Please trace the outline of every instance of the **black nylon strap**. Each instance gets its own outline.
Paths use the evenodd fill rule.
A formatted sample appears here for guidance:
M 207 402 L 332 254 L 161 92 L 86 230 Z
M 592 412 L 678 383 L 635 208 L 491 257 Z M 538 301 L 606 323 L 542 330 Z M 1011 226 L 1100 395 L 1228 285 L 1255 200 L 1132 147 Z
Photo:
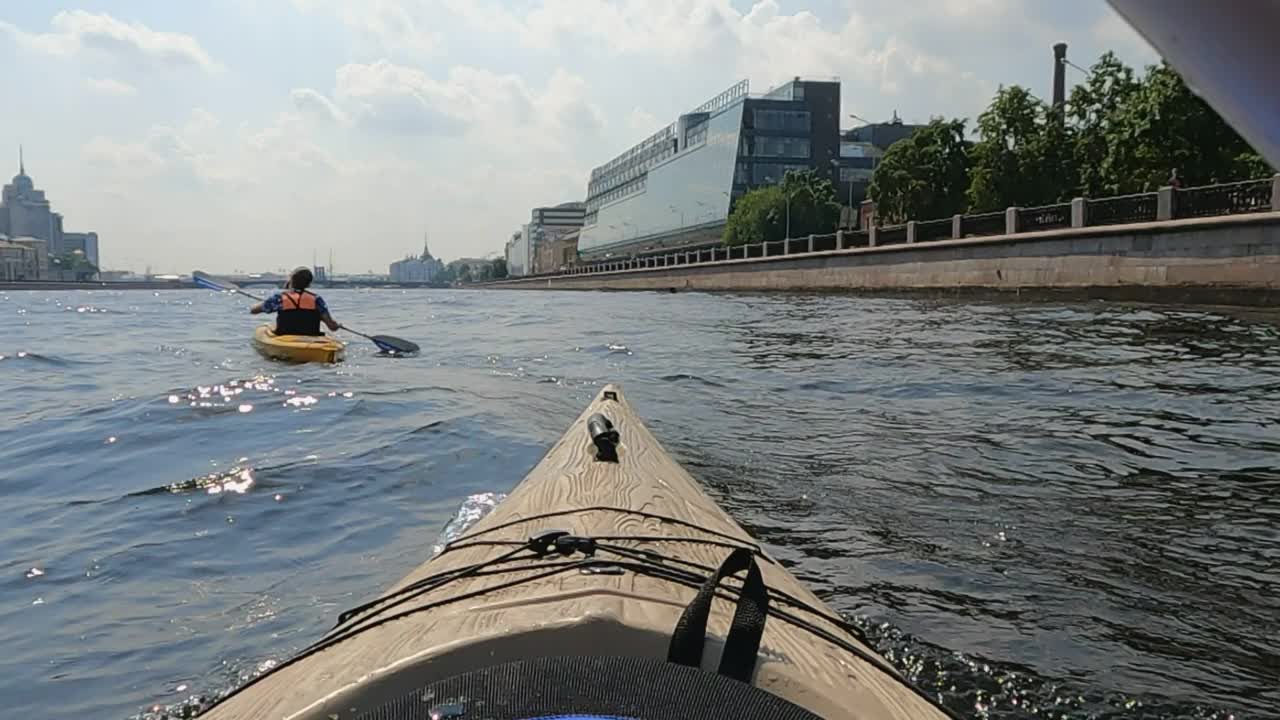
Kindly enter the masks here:
M 714 574 L 707 579 L 682 614 L 673 633 L 667 661 L 696 668 L 701 666 L 707 624 L 715 591 L 723 578 L 743 570 L 747 572 L 725 644 L 719 669 L 720 674 L 750 684 L 768 612 L 768 592 L 753 552 L 744 547 L 731 552 Z

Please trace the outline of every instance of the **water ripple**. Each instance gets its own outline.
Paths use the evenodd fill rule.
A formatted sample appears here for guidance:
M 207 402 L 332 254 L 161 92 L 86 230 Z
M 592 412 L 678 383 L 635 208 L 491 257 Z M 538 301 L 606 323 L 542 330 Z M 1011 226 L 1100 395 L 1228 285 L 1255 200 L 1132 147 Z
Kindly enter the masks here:
M 325 292 L 344 318 L 421 343 L 420 355 L 388 362 L 368 343 L 352 343 L 342 366 L 279 366 L 254 356 L 247 341 L 254 325 L 237 298 L 202 292 L 3 293 L 0 411 L 8 421 L 0 438 L 0 545 L 0 694 L 11 714 L 38 717 L 187 717 L 229 688 L 277 663 L 322 634 L 337 614 L 398 580 L 487 510 L 530 469 L 604 382 L 620 381 L 663 444 L 787 567 L 854 622 L 905 672 L 967 718 L 1280 718 L 1275 668 L 1280 667 L 1280 355 L 1280 317 L 1275 312 L 1090 304 L 964 303 L 831 296 L 361 291 Z M 582 323 L 584 302 L 605 322 Z

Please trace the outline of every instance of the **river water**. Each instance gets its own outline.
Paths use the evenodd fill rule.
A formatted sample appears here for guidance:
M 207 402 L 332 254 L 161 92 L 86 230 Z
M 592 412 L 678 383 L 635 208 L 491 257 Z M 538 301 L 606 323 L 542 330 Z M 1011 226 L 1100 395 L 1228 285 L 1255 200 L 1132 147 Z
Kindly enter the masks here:
M 1104 304 L 1009 304 L 850 297 L 383 290 L 325 293 L 339 319 L 361 329 L 413 338 L 425 348 L 418 357 L 391 359 L 356 341 L 340 366 L 282 366 L 253 355 L 243 300 L 203 291 L 0 292 L 0 681 L 0 705 L 10 717 L 73 718 L 179 717 L 314 640 L 341 610 L 370 597 L 428 557 L 452 517 L 473 512 L 516 484 L 605 382 L 618 381 L 659 438 L 727 509 L 833 606 L 868 628 L 882 651 L 961 713 L 975 717 L 1238 718 L 1280 715 L 1280 313 Z

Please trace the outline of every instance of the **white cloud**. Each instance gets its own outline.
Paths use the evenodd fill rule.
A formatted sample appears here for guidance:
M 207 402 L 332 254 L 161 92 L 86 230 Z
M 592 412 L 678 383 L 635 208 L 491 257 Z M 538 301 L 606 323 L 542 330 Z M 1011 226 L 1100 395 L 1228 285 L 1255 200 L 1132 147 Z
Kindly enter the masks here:
M 293 0 L 294 6 L 306 12 L 326 11 L 331 13 L 353 33 L 358 43 L 378 52 L 403 52 L 419 56 L 439 53 L 444 42 L 443 34 L 433 28 L 438 21 L 437 10 L 431 2 L 407 2 L 400 0 L 364 0 L 360 2 L 345 0 Z
M 291 94 L 294 105 L 308 114 L 349 123 L 374 133 L 395 136 L 450 136 L 473 135 L 504 142 L 528 129 L 537 129 L 532 137 L 559 143 L 568 134 L 590 137 L 600 133 L 606 121 L 600 108 L 588 100 L 590 93 L 583 78 L 558 69 L 540 92 L 531 88 L 518 76 L 467 66 L 455 66 L 440 80 L 421 70 L 382 60 L 372 63 L 345 64 L 336 71 L 332 99 L 310 88 L 295 89 Z
M 182 268 L 224 260 L 234 268 L 296 265 L 298 254 L 335 247 L 341 269 L 380 269 L 431 234 L 433 249 L 449 257 L 481 254 L 498 248 L 534 206 L 582 198 L 588 171 L 744 76 L 757 93 L 795 76 L 842 78 L 843 111 L 883 120 L 896 108 L 907 121 L 977 114 L 1000 83 L 1021 83 L 1042 95 L 1048 93 L 1051 43 L 1069 41 L 1072 59 L 1084 66 L 1110 45 L 1132 64 L 1146 47 L 1100 3 L 1064 6 L 1009 0 L 835 0 L 811 5 L 773 0 L 228 0 L 217 13 L 192 12 L 175 2 L 159 17 L 142 5 L 126 20 L 83 11 L 60 12 L 42 33 L 0 22 L 0 56 L 13 60 L 14 93 L 29 100 L 30 113 L 0 115 L 0 133 L 54 151 L 42 156 L 39 172 L 75 225 L 102 231 L 108 255 Z M 91 94 L 127 96 L 128 102 L 112 102 L 110 115 L 70 112 Z M 235 37 L 236 63 L 223 69 L 203 43 Z M 158 79 L 161 68 L 186 68 L 173 80 Z
M 298 88 L 291 91 L 290 97 L 295 108 L 303 114 L 330 122 L 342 124 L 348 122 L 347 115 L 328 98 L 319 92 L 309 88 Z
M 59 11 L 51 20 L 53 33 L 28 33 L 9 23 L 0 23 L 0 31 L 12 36 L 19 45 L 50 55 L 65 57 L 85 53 L 108 58 L 135 69 L 164 69 L 182 67 L 194 67 L 207 72 L 217 72 L 222 68 L 192 35 L 154 30 L 144 24 L 123 22 L 106 13 L 95 14 L 83 10 Z
M 93 92 L 104 95 L 122 97 L 128 97 L 136 95 L 138 91 L 136 87 L 127 83 L 111 78 L 87 78 L 85 81 L 86 86 Z
M 246 171 L 239 158 L 228 153 L 220 141 L 220 120 L 203 108 L 195 108 L 183 125 L 177 127 L 161 124 L 152 125 L 139 140 L 121 140 L 99 135 L 92 137 L 84 146 L 82 152 L 89 165 L 118 179 L 133 183 L 143 182 L 159 178 L 188 187 L 197 186 L 203 189 L 218 189 L 251 182 L 253 178 Z
M 630 134 L 646 137 L 664 126 L 664 124 L 656 115 L 638 106 L 633 108 L 627 115 L 624 126 Z

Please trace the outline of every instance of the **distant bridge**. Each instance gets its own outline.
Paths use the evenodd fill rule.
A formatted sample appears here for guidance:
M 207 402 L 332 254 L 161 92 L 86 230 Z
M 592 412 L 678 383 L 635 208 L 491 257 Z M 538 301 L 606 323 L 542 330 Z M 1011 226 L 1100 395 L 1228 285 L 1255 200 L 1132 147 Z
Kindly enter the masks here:
M 315 281 L 312 286 L 316 288 L 421 288 L 438 288 L 447 287 L 437 283 L 415 282 L 394 282 L 390 280 L 358 280 L 329 279 L 322 281 Z M 285 282 L 284 278 L 276 278 L 225 276 L 227 280 L 243 287 L 259 287 L 282 288 Z

